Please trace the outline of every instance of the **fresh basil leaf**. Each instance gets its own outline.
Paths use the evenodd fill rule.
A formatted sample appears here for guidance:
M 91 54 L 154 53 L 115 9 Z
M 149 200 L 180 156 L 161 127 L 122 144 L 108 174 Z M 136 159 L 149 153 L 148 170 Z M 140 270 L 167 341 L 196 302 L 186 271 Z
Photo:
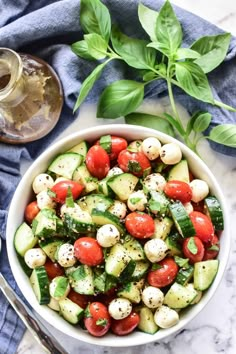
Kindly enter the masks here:
M 96 321 L 96 325 L 98 326 L 102 326 L 103 327 L 107 325 L 108 320 L 104 318 L 100 318 Z
M 178 49 L 174 57 L 175 60 L 190 59 L 195 59 L 200 57 L 201 56 L 198 52 L 193 50 L 189 48 L 178 48 Z
M 107 61 L 97 66 L 84 81 L 82 85 L 81 86 L 78 98 L 74 107 L 74 112 L 76 111 L 87 96 L 90 91 L 92 88 L 95 82 L 100 76 L 102 71 L 105 66 L 110 60 Z
M 151 71 L 147 72 L 147 73 L 143 75 L 143 81 L 147 82 L 152 80 L 157 77 L 157 74 Z
M 138 197 L 134 197 L 136 198 L 131 198 L 130 197 L 129 202 L 134 205 L 140 201 L 141 201 L 142 198 Z
M 80 280 L 84 280 L 82 279 L 86 278 L 86 273 L 84 267 L 84 265 L 80 265 L 71 275 L 71 278 L 76 281 Z
M 213 96 L 211 90 L 208 80 L 205 74 L 202 70 L 197 64 L 190 62 L 178 62 L 175 64 L 176 70 L 176 76 L 177 80 L 181 86 L 184 91 L 191 96 L 204 102 L 212 103 L 213 105 L 214 101 Z
M 198 253 L 198 249 L 195 242 L 194 237 L 190 237 L 189 242 L 188 240 L 187 246 L 188 250 L 194 255 L 196 255 Z
M 152 271 L 157 270 L 163 268 L 163 266 L 159 265 L 161 264 L 155 263 L 153 264 L 152 265 L 151 270 L 154 270 Z
M 88 50 L 90 55 L 95 59 L 99 60 L 104 59 L 107 55 L 107 42 L 99 35 L 95 33 L 91 34 L 84 35 L 84 38 L 88 46 Z
M 85 40 L 81 40 L 81 41 L 76 42 L 71 45 L 71 48 L 74 53 L 78 56 L 82 58 L 90 60 L 94 60 L 94 58 L 90 55 L 87 42 Z
M 203 132 L 204 131 L 209 127 L 212 117 L 212 115 L 210 113 L 206 112 L 204 113 L 202 113 L 197 116 L 193 124 L 193 130 L 197 133 Z
M 109 40 L 111 29 L 111 21 L 109 12 L 106 6 L 98 0 L 81 0 L 80 7 L 80 23 L 82 28 L 85 33 L 96 33 L 100 35 L 108 42 Z
M 54 294 L 54 297 L 60 297 L 64 296 L 69 283 L 69 279 L 68 279 L 65 277 L 61 276 L 59 279 L 57 278 L 56 286 Z
M 131 172 L 140 172 L 142 169 L 139 163 L 139 162 L 133 160 L 129 160 L 128 163 L 128 170 Z
M 112 26 L 112 30 L 111 37 L 112 44 L 115 50 L 123 59 L 126 63 L 132 67 L 139 69 L 149 69 L 155 66 L 156 52 L 152 49 L 147 47 L 148 41 L 132 38 L 131 38 L 122 33 L 117 26 Z
M 144 113 L 140 113 L 136 112 L 125 116 L 125 120 L 127 124 L 138 125 L 148 127 L 162 132 L 167 134 L 171 136 L 174 136 L 174 131 L 172 127 L 167 120 L 161 117 Z
M 154 41 L 157 39 L 156 36 L 155 31 L 156 21 L 158 16 L 158 12 L 151 9 L 140 3 L 138 7 L 138 14 L 139 20 L 143 28 L 149 36 L 152 41 Z
M 69 207 L 73 208 L 74 206 L 74 202 L 73 195 L 71 189 L 71 188 L 69 185 L 67 192 L 66 202 L 66 206 Z
M 220 65 L 224 59 L 227 53 L 230 42 L 231 37 L 231 33 L 226 33 L 213 36 L 206 36 L 202 37 L 196 41 L 191 45 L 191 49 L 201 54 L 201 57 L 195 60 L 195 63 L 199 65 L 206 74 L 211 71 Z
M 48 187 L 47 192 L 48 196 L 52 198 L 56 198 L 57 196 L 57 194 L 49 188 Z
M 182 42 L 182 29 L 180 24 L 169 1 L 166 1 L 162 7 L 157 18 L 156 25 L 156 37 L 158 42 L 169 48 L 169 54 L 171 55 L 175 54 L 177 50 L 180 46 Z
M 111 153 L 112 146 L 112 142 L 111 135 L 104 135 L 106 136 L 102 136 L 99 141 L 100 146 L 109 154 Z
M 160 202 L 156 201 L 152 199 L 150 199 L 149 203 L 149 207 L 152 212 L 156 212 L 160 211 L 161 207 L 161 206 Z
M 182 267 L 187 268 L 189 267 L 189 259 L 187 258 L 183 258 L 178 256 L 174 256 L 174 259 L 178 266 L 182 268 Z
M 209 134 L 208 139 L 220 144 L 234 148 L 236 148 L 236 125 L 234 124 L 222 124 L 224 125 L 219 125 L 215 127 L 210 131 L 210 136 Z
M 171 53 L 168 45 L 167 44 L 156 41 L 154 42 L 152 42 L 147 45 L 147 47 L 149 47 L 153 48 L 157 50 L 168 57 L 172 56 L 171 55 Z
M 187 124 L 186 130 L 186 134 L 187 136 L 190 135 L 191 131 L 192 131 L 193 127 L 195 121 L 199 115 L 205 113 L 205 112 L 198 111 L 196 112 L 195 112 L 189 120 Z
M 212 245 L 211 247 L 207 248 L 207 250 L 214 251 L 219 251 L 219 246 L 216 244 Z
M 186 134 L 185 133 L 183 129 L 177 120 L 169 114 L 168 113 L 164 113 L 164 115 L 167 119 L 168 121 L 171 125 L 173 127 L 182 135 Z
M 116 118 L 121 116 L 125 116 L 133 111 L 140 105 L 143 100 L 144 94 L 144 85 L 138 82 L 130 80 L 119 80 L 106 87 L 99 99 L 97 113 L 97 117 L 108 118 Z

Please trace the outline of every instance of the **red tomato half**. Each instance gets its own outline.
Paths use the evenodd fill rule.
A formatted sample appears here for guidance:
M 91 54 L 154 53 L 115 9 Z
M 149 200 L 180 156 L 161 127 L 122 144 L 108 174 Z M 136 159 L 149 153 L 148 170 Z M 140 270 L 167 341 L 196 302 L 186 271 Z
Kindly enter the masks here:
M 172 180 L 168 182 L 167 182 L 164 188 L 164 192 L 168 197 L 172 199 L 181 201 L 182 203 L 186 203 L 191 201 L 192 195 L 192 190 L 189 184 L 185 182 L 177 180 Z
M 155 231 L 155 224 L 153 218 L 147 214 L 138 212 L 133 212 L 127 215 L 125 222 L 125 226 L 127 230 L 133 237 L 138 238 L 147 238 L 153 235 Z
M 103 179 L 107 174 L 110 168 L 110 161 L 109 157 L 107 153 L 102 147 L 98 145 L 93 145 L 89 150 L 86 156 L 86 165 L 91 175 L 99 179 Z
M 71 289 L 68 295 L 68 298 L 75 303 L 81 307 L 81 308 L 85 309 L 87 306 L 89 302 L 93 301 L 93 296 L 86 295 L 80 294 Z
M 49 258 L 46 261 L 46 263 L 44 265 L 46 271 L 49 278 L 52 279 L 58 276 L 63 276 L 64 274 L 64 270 L 59 264 L 55 262 L 56 263 L 52 262 Z
M 175 262 L 173 258 L 168 257 L 157 263 L 161 268 L 154 270 L 150 270 L 147 277 L 148 283 L 152 286 L 160 288 L 164 287 L 172 283 L 176 277 L 178 272 L 178 266 Z
M 214 228 L 212 223 L 210 219 L 206 215 L 202 213 L 197 211 L 194 211 L 190 213 L 189 216 L 192 222 L 196 232 L 196 236 L 200 238 L 202 242 L 207 243 L 211 243 L 213 239 L 214 233 Z
M 103 261 L 103 250 L 101 246 L 98 243 L 96 239 L 89 237 L 82 237 L 78 239 L 77 239 L 74 244 L 74 253 L 76 258 L 83 264 L 90 266 L 95 266 L 101 264 Z
M 84 188 L 84 186 L 76 182 L 69 180 L 65 180 L 57 183 L 51 188 L 51 191 L 55 193 L 57 195 L 56 196 L 52 198 L 58 203 L 63 204 L 68 196 L 69 190 L 71 190 L 72 195 L 74 200 L 75 200 L 79 197 L 81 193 Z
M 116 136 L 111 135 L 111 149 L 110 153 L 108 152 L 109 157 L 111 161 L 116 160 L 118 156 L 121 151 L 126 149 L 128 145 L 127 141 L 124 138 Z M 100 140 L 99 140 L 95 143 L 98 145 L 100 144 Z
M 207 260 L 214 259 L 216 258 L 219 252 L 220 248 L 219 240 L 217 236 L 215 235 L 214 235 L 210 246 L 205 249 L 203 260 Z
M 87 317 L 84 318 L 84 322 L 85 326 L 89 333 L 93 335 L 94 336 L 99 337 L 105 335 L 108 331 L 111 325 L 111 318 L 108 312 L 108 310 L 106 306 L 99 302 L 93 302 L 87 306 Z
M 38 208 L 37 201 L 34 201 L 30 203 L 26 206 L 24 215 L 26 220 L 29 224 L 31 224 L 33 220 L 39 212 L 41 210 Z
M 136 312 L 132 312 L 129 316 L 120 320 L 116 320 L 112 319 L 111 328 L 112 332 L 117 335 L 121 336 L 126 335 L 132 332 L 138 325 L 140 321 L 140 317 L 139 316 Z
M 183 246 L 183 252 L 186 258 L 189 258 L 190 263 L 193 264 L 197 262 L 199 262 L 203 260 L 204 252 L 205 251 L 204 246 L 200 238 L 196 237 L 191 237 L 184 239 Z
M 151 167 L 150 161 L 148 159 L 144 154 L 143 152 L 131 152 L 127 150 L 122 150 L 119 155 L 117 161 L 120 168 L 125 172 L 129 172 L 139 177 L 142 177 L 145 170 L 150 169 Z

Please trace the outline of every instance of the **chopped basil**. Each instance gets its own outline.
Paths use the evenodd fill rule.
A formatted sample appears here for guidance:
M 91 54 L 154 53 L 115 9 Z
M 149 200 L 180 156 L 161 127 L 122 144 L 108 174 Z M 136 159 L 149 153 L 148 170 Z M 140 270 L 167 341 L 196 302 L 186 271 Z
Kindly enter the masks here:
M 142 169 L 139 163 L 139 162 L 131 160 L 129 160 L 128 164 L 128 168 L 130 172 L 140 172 Z
M 153 264 L 151 268 L 151 270 L 157 270 L 162 268 L 162 266 L 161 265 L 156 263 L 157 264 Z
M 112 145 L 111 135 L 104 135 L 106 136 L 102 136 L 99 141 L 100 145 L 108 154 L 111 153 Z
M 47 192 L 48 196 L 52 198 L 56 198 L 57 196 L 57 194 L 50 189 L 48 188 Z
M 107 324 L 107 319 L 101 318 L 96 321 L 96 325 L 101 326 L 106 326 Z
M 174 256 L 175 261 L 179 267 L 188 268 L 189 266 L 189 259 L 187 258 L 182 258 L 178 256 Z
M 219 251 L 219 247 L 216 243 L 215 245 L 213 245 L 206 250 L 215 251 Z
M 130 198 L 129 201 L 132 202 L 130 203 L 134 205 L 140 201 L 141 201 L 142 198 L 138 197 L 134 198 Z
M 187 246 L 188 250 L 194 255 L 196 255 L 198 251 L 198 249 L 195 242 L 194 237 L 190 237 L 189 242 L 188 240 Z
M 74 206 L 74 201 L 71 189 L 71 188 L 69 185 L 67 192 L 66 202 L 66 206 L 69 207 L 73 208 Z

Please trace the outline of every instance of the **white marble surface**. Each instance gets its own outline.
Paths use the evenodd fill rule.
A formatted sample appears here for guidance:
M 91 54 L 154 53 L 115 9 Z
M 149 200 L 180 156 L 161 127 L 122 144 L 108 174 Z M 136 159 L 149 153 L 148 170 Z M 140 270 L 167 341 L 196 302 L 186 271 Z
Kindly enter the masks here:
M 89 345 L 76 341 L 48 326 L 48 327 L 60 341 L 70 354 L 116 354 L 120 353 L 133 354 L 139 353 L 146 354 L 180 354 L 184 353 L 195 354 L 212 354 L 219 353 L 232 354 L 236 353 L 236 260 L 235 256 L 236 252 L 236 239 L 232 239 L 232 249 L 230 258 L 226 272 L 222 282 L 212 300 L 202 312 L 183 330 L 178 334 L 158 343 L 149 344 L 145 346 L 126 348 L 121 349 L 117 348 L 108 348 Z M 201 16 L 236 35 L 236 5 L 235 0 L 173 0 L 172 2 L 188 10 Z M 227 200 L 231 217 L 231 229 L 233 238 L 233 232 L 236 228 L 236 195 L 235 191 L 236 171 L 236 159 L 221 155 L 205 147 L 205 161 L 216 177 L 222 188 Z M 79 116 L 75 123 L 66 130 L 63 135 L 66 135 L 75 130 L 94 125 L 96 120 L 93 108 L 83 106 Z M 39 354 L 44 353 L 40 347 L 31 336 L 27 330 L 20 344 L 16 354 Z M 80 119 L 86 113 L 87 120 Z M 95 124 L 102 124 L 103 120 L 99 120 Z M 106 119 L 105 123 L 110 123 Z M 27 166 L 23 164 L 24 168 Z

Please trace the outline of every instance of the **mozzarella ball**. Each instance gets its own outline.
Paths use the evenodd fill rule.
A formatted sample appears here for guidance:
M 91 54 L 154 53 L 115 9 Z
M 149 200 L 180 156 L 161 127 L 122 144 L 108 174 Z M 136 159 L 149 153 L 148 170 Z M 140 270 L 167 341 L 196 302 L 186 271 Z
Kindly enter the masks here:
M 41 209 L 47 208 L 51 209 L 55 208 L 56 204 L 53 200 L 48 194 L 47 191 L 40 191 L 42 192 L 38 193 L 36 197 L 37 201 L 38 208 Z
M 132 141 L 128 146 L 128 151 L 135 152 L 141 152 L 142 150 L 142 140 L 134 140 L 136 141 Z
M 74 255 L 74 246 L 70 244 L 66 243 L 59 247 L 57 254 L 57 260 L 59 264 L 63 267 L 69 267 L 73 266 L 76 262 L 77 260 L 75 256 Z
M 144 246 L 144 251 L 146 255 L 146 256 L 150 262 L 155 263 L 160 261 L 165 258 L 168 251 L 168 248 L 165 242 L 161 239 L 152 239 L 148 241 L 147 241 Z
M 161 307 L 157 308 L 156 312 L 155 310 L 154 319 L 155 323 L 161 328 L 169 328 L 173 326 L 178 323 L 179 319 L 179 317 L 178 313 L 174 310 L 168 307 L 169 306 L 162 305 Z
M 160 141 L 157 138 L 151 137 L 144 139 L 142 143 L 142 150 L 143 152 L 149 160 L 154 160 L 159 157 L 160 153 L 161 145 Z
M 103 247 L 110 247 L 114 245 L 119 241 L 120 237 L 120 233 L 116 227 L 117 226 L 115 226 L 111 224 L 107 224 L 105 225 L 104 225 L 97 230 L 96 238 L 99 244 Z
M 69 207 L 65 204 L 62 205 L 60 209 L 61 218 L 62 217 L 67 213 L 70 214 L 75 214 L 81 212 L 82 212 L 82 210 L 78 204 L 76 203 L 74 203 L 74 207 Z
M 164 145 L 163 145 L 160 150 L 160 157 L 162 161 L 163 162 L 168 165 L 171 165 L 176 164 L 180 161 L 182 157 L 182 153 L 180 148 L 177 144 L 173 143 L 169 143 Z
M 127 202 L 128 208 L 132 211 L 144 211 L 147 203 L 147 198 L 143 191 L 141 190 L 134 192 L 131 194 L 130 195 Z
M 51 297 L 58 301 L 64 299 L 69 294 L 70 290 L 70 288 L 69 279 L 63 276 L 54 277 L 49 286 L 49 292 Z M 59 295 L 60 294 L 62 295 Z
M 195 179 L 190 182 L 190 186 L 192 190 L 192 201 L 196 203 L 199 202 L 205 198 L 209 193 L 209 189 L 208 184 L 204 181 L 199 179 Z
M 33 182 L 32 187 L 33 189 L 35 194 L 37 194 L 43 191 L 47 191 L 47 189 L 52 187 L 54 185 L 54 181 L 52 177 L 49 175 L 45 173 L 42 173 L 35 177 L 34 181 Z
M 111 177 L 116 175 L 120 175 L 120 174 L 124 173 L 123 170 L 118 167 L 114 167 L 110 169 L 107 175 L 107 177 Z
M 110 316 L 116 320 L 119 320 L 125 318 L 130 314 L 132 310 L 132 306 L 131 302 L 127 299 L 121 298 L 114 298 L 110 303 L 108 309 Z
M 145 288 L 142 293 L 142 300 L 147 307 L 150 308 L 156 308 L 160 307 L 163 303 L 164 299 L 164 295 L 162 291 L 158 288 L 151 286 L 149 286 Z
M 149 191 L 163 191 L 166 184 L 166 181 L 164 177 L 159 173 L 154 173 L 149 175 L 144 179 L 143 183 L 144 187 Z
M 194 210 L 192 205 L 191 202 L 186 202 L 188 203 L 184 203 L 183 205 L 187 213 L 189 214 Z
M 113 204 L 108 210 L 111 213 L 121 219 L 124 219 L 126 215 L 127 211 L 127 208 L 125 203 L 117 200 L 115 200 Z
M 60 308 L 58 300 L 55 299 L 51 297 L 50 300 L 50 301 L 47 306 L 53 310 L 59 312 L 60 310 Z
M 41 248 L 35 248 L 27 250 L 24 256 L 25 263 L 27 264 L 29 268 L 33 269 L 39 266 L 41 266 L 45 264 L 47 256 Z

